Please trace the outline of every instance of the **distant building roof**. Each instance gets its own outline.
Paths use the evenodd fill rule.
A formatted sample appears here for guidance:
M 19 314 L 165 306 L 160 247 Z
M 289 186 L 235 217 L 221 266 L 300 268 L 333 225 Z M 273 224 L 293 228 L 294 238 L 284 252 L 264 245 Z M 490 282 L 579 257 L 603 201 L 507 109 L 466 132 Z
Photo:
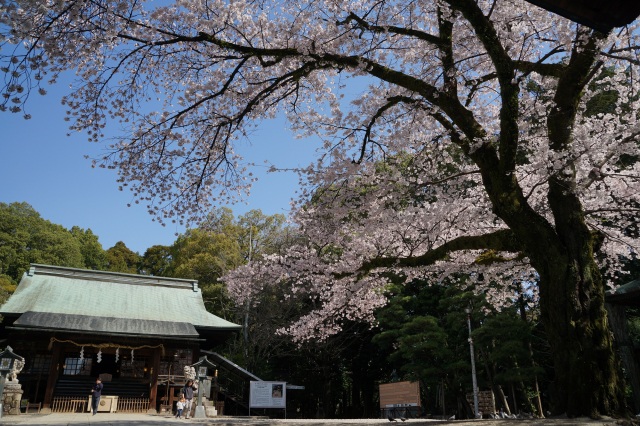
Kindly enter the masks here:
M 0 315 L 18 317 L 13 323 L 13 327 L 32 329 L 139 336 L 164 336 L 182 338 L 197 338 L 199 329 L 203 331 L 229 331 L 238 330 L 240 326 L 216 316 L 206 311 L 201 293 L 196 280 L 189 280 L 89 270 L 34 264 L 23 277 L 15 292 L 0 309 Z
M 613 290 L 606 291 L 605 296 L 605 300 L 609 303 L 621 305 L 636 306 L 640 306 L 640 280 L 634 280 L 618 287 Z

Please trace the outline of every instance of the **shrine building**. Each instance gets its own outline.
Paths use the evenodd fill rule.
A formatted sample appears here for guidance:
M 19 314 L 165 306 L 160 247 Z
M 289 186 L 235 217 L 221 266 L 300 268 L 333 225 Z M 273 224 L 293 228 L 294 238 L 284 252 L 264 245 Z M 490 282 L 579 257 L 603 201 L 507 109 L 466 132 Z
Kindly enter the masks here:
M 0 325 L 0 341 L 2 346 L 10 345 L 16 353 L 25 358 L 25 366 L 18 378 L 24 392 L 22 398 L 41 403 L 43 410 L 69 410 L 69 403 L 78 403 L 81 409 L 97 377 L 102 377 L 104 386 L 103 394 L 119 398 L 119 411 L 129 407 L 134 411 L 152 411 L 169 402 L 168 397 L 182 382 L 183 368 L 198 361 L 201 351 L 210 351 L 242 327 L 207 312 L 197 281 L 33 264 L 23 277 L 14 293 L 0 309 L 3 319 Z

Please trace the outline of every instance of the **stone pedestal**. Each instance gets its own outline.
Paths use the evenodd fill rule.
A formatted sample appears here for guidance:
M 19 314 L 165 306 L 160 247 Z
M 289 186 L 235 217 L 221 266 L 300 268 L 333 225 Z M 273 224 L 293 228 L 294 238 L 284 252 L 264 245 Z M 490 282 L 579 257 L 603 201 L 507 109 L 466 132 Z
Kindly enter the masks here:
M 196 405 L 194 415 L 193 413 L 193 418 L 198 418 L 217 417 L 217 410 L 213 402 L 204 397 L 203 398 L 202 402 L 203 404 L 201 407 Z
M 215 406 L 204 406 L 206 415 L 206 417 L 217 417 L 218 414 Z
M 2 403 L 3 415 L 16 415 L 20 414 L 20 405 L 23 393 L 22 387 L 20 383 L 16 380 L 14 381 L 7 381 L 5 384 L 2 396 Z
M 204 406 L 196 406 L 193 418 L 198 419 L 206 418 L 206 414 L 205 411 Z

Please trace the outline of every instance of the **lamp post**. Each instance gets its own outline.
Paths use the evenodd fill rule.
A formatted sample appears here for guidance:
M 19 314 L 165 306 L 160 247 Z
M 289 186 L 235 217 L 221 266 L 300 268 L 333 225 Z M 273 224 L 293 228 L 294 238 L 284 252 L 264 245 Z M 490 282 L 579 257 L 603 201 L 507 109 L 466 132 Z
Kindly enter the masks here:
M 469 341 L 471 362 L 472 374 L 473 397 L 474 403 L 474 417 L 479 417 L 478 396 L 478 392 L 476 374 L 475 359 L 473 341 L 471 334 L 472 331 L 471 326 L 470 313 L 471 315 L 471 309 L 472 308 L 468 307 L 464 309 L 467 314 L 467 322 L 469 334 L 468 343 Z

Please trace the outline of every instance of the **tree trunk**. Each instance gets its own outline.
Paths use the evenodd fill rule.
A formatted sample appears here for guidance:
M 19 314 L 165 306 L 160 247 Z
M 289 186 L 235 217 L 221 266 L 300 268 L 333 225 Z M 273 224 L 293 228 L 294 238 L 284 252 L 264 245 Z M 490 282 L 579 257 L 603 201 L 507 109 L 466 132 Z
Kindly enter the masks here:
M 549 178 L 548 200 L 553 216 L 554 236 L 546 234 L 536 243 L 530 241 L 529 247 L 534 251 L 532 260 L 540 275 L 540 302 L 543 321 L 553 349 L 555 376 L 555 397 L 552 402 L 554 412 L 564 412 L 571 417 L 586 415 L 596 418 L 603 414 L 610 415 L 621 414 L 624 403 L 622 382 L 604 305 L 604 282 L 595 260 L 595 254 L 601 237 L 592 232 L 587 223 L 577 184 L 576 163 L 568 163 Z M 573 50 L 566 70 L 560 78 L 547 119 L 547 127 L 550 149 L 557 154 L 566 155 L 572 152 L 573 130 L 584 89 L 599 66 L 597 62 L 599 46 L 607 35 L 582 29 L 586 42 Z
M 540 392 L 538 383 L 538 379 L 536 375 L 535 380 L 535 395 L 537 414 L 539 418 L 545 418 L 544 412 L 543 410 Z
M 603 280 L 594 262 L 563 262 L 559 258 L 557 263 L 546 269 L 547 274 L 541 274 L 540 287 L 540 301 L 543 321 L 553 349 L 555 380 L 551 403 L 553 414 L 565 413 L 570 417 L 585 415 L 596 418 L 603 414 L 621 414 L 624 400 L 618 362 L 613 347 L 612 337 L 608 327 L 607 316 L 604 306 Z M 579 263 L 585 266 L 579 268 Z

